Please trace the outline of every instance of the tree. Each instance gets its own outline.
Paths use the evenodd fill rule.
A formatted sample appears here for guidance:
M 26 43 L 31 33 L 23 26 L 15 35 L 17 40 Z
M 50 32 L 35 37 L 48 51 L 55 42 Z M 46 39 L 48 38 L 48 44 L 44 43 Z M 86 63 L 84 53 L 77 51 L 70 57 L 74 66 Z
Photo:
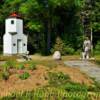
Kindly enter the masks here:
M 1 36 L 0 44 L 2 44 L 2 39 L 4 32 L 4 22 L 7 17 L 13 12 L 16 12 L 20 14 L 24 20 L 24 33 L 28 34 L 28 48 L 31 53 L 33 53 L 37 52 L 45 54 L 49 53 L 52 48 L 54 47 L 56 38 L 59 37 L 61 38 L 65 45 L 75 49 L 75 51 L 76 51 L 81 48 L 82 44 L 82 36 L 83 31 L 82 24 L 80 18 L 80 12 L 83 10 L 85 10 L 85 0 L 2 0 L 2 3 L 0 3 L 0 38 Z M 99 31 L 99 14 L 96 12 L 99 12 L 100 8 L 99 5 L 100 1 L 96 0 L 97 1 L 91 0 L 94 1 L 92 9 L 92 13 L 93 17 L 91 17 L 93 32 L 98 33 Z M 98 36 L 100 36 L 99 33 Z

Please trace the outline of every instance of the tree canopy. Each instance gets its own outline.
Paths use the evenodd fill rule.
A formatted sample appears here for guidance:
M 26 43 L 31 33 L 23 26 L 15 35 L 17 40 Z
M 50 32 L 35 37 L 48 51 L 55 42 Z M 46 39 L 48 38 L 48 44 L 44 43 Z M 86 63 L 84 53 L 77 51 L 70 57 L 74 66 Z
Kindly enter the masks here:
M 86 1 L 88 0 L 1 0 L 0 3 L 0 43 L 2 46 L 2 41 L 3 35 L 5 31 L 4 24 L 5 26 L 5 20 L 12 12 L 16 12 L 21 15 L 24 21 L 24 33 L 27 34 L 28 34 L 28 48 L 31 53 L 35 53 L 38 52 L 44 54 L 48 54 L 54 46 L 56 42 L 56 38 L 59 37 L 61 38 L 65 46 L 73 49 L 76 51 L 80 50 L 81 46 L 82 48 L 83 36 L 84 31 L 83 27 L 80 14 L 82 11 L 86 11 Z M 100 15 L 99 13 L 100 9 L 100 1 L 98 0 L 91 0 L 92 2 L 92 7 L 90 11 L 91 12 L 90 16 L 90 20 L 92 23 L 93 33 L 97 34 L 99 38 L 97 38 L 94 34 L 95 40 L 94 38 L 95 42 L 98 40 L 99 40 L 100 36 L 98 33 L 100 32 L 100 19 L 99 21 Z

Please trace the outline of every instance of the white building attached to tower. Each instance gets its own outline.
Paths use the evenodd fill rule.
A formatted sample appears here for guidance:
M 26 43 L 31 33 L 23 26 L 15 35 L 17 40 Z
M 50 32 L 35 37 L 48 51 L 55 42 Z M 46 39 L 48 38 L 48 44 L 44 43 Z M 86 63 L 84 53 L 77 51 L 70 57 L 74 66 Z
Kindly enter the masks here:
M 6 54 L 22 54 L 27 52 L 27 37 L 24 33 L 23 35 L 23 21 L 16 13 L 12 13 L 14 14 L 11 14 L 9 18 L 6 19 L 5 24 L 5 33 L 3 39 L 3 53 Z

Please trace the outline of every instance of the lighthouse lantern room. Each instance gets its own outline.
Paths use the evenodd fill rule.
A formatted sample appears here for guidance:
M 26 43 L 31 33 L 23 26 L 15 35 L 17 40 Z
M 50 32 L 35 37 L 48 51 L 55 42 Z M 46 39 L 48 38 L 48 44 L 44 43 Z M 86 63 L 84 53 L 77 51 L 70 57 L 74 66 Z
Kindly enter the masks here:
M 23 35 L 23 21 L 20 17 L 20 16 L 15 13 L 14 13 L 10 15 L 10 17 L 5 20 L 5 33 L 3 39 L 3 53 L 6 54 L 12 54 L 10 55 L 15 54 L 22 54 L 27 52 L 27 37 L 24 33 Z

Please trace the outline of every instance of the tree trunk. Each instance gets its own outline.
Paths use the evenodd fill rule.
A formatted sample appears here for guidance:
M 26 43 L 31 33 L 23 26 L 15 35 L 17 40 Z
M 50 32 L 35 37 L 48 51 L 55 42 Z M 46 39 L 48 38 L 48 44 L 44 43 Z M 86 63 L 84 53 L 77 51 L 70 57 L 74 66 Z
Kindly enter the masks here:
M 50 20 L 49 18 L 48 23 L 47 30 L 48 28 L 47 35 L 47 50 L 49 54 L 50 52 L 51 44 L 50 46 L 51 42 L 51 27 Z

